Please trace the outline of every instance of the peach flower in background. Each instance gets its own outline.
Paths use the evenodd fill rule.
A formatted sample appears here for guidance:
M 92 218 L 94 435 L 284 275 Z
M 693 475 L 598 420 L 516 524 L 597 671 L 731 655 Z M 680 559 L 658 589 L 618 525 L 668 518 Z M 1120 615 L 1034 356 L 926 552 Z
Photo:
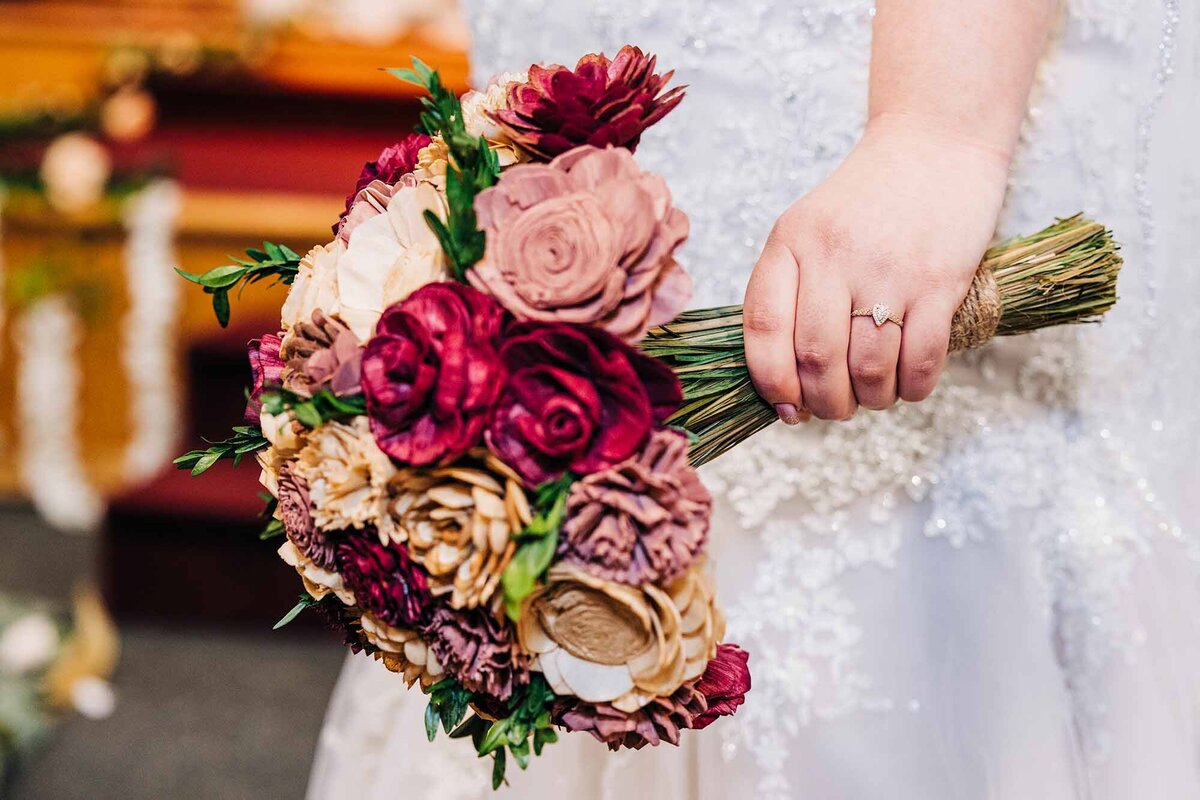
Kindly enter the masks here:
M 474 287 L 489 293 L 519 318 L 597 325 L 628 342 L 638 342 L 650 327 L 671 321 L 687 306 L 692 282 L 672 254 L 688 235 L 687 215 L 672 206 L 670 193 L 662 177 L 641 171 L 628 151 L 585 146 L 569 151 L 548 164 L 521 164 L 507 170 L 499 183 L 479 194 L 475 201 L 480 224 L 487 234 L 487 250 L 483 260 L 467 273 Z
M 409 174 L 392 187 L 393 192 L 384 204 L 378 196 L 370 201 L 376 213 L 355 223 L 348 237 L 348 244 L 337 265 L 337 287 L 340 305 L 339 317 L 362 342 L 370 339 L 382 311 L 428 283 L 445 280 L 448 276 L 447 263 L 440 244 L 423 215 L 428 210 L 445 219 L 446 201 L 434 186 Z M 354 219 L 360 200 L 349 213 Z

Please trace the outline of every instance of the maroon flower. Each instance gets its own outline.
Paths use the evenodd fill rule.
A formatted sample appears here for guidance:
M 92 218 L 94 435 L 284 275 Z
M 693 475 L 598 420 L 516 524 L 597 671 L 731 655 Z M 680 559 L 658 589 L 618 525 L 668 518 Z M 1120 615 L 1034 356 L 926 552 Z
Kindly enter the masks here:
M 311 516 L 310 499 L 307 481 L 293 469 L 293 465 L 290 461 L 279 469 L 277 493 L 280 516 L 287 537 L 302 554 L 322 569 L 336 570 L 335 543 L 327 533 L 317 528 Z
M 353 191 L 347 196 L 344 210 L 332 228 L 334 235 L 337 235 L 359 192 L 376 179 L 391 185 L 404 175 L 412 172 L 417 164 L 419 151 L 430 144 L 432 140 L 428 135 L 413 133 L 395 144 L 384 149 L 375 161 L 368 162 L 363 166 Z
M 431 650 L 448 674 L 452 675 L 468 690 L 486 695 L 488 700 L 507 701 L 516 687 L 529 682 L 528 657 L 521 652 L 512 626 L 486 609 L 456 610 L 440 605 L 433 613 L 430 621 L 421 632 Z
M 665 90 L 674 73 L 655 74 L 656 58 L 633 46 L 624 46 L 612 61 L 602 54 L 585 55 L 573 70 L 557 65 L 549 67 L 532 66 L 527 83 L 515 83 L 510 90 L 509 108 L 496 112 L 494 119 L 513 142 L 530 153 L 548 160 L 579 145 L 618 146 L 634 150 L 643 131 L 660 120 L 683 99 L 684 87 Z
M 656 424 L 670 416 L 682 401 L 681 389 L 673 371 L 657 360 L 647 357 L 600 328 L 555 323 L 523 322 L 509 328 L 499 357 L 509 375 L 487 429 L 488 446 L 532 487 L 561 476 L 567 470 L 586 475 L 617 464 L 640 450 Z
M 376 336 L 367 343 L 362 364 L 362 384 L 372 431 L 380 448 L 398 463 L 419 466 L 450 462 L 480 443 L 483 429 L 501 386 L 504 373 L 497 355 L 500 333 L 506 319 L 504 310 L 485 294 L 458 283 L 429 284 L 384 312 L 376 327 Z
M 635 750 L 664 743 L 679 745 L 681 731 L 698 727 L 695 723 L 706 711 L 705 697 L 691 684 L 685 684 L 670 696 L 654 698 L 647 704 L 633 713 L 623 712 L 606 703 L 588 703 L 574 699 L 560 699 L 551 711 L 555 723 L 572 732 L 587 732 L 614 751 L 626 748 Z
M 266 385 L 280 385 L 284 363 L 280 357 L 281 336 L 273 334 L 266 334 L 260 339 L 252 340 L 246 345 L 252 373 L 252 386 L 244 416 L 246 423 L 254 425 L 260 424 L 261 406 L 261 397 Z
M 751 690 L 751 678 L 748 668 L 749 655 L 735 644 L 721 644 L 702 677 L 695 683 L 695 687 L 707 700 L 707 711 L 695 719 L 692 728 L 703 729 L 722 716 L 732 715 L 745 700 L 745 695 Z
M 347 531 L 347 536 L 336 546 L 337 569 L 348 588 L 352 591 L 359 606 L 389 625 L 396 627 L 411 627 L 420 623 L 426 616 L 432 601 L 424 573 L 411 560 L 403 545 L 394 543 L 382 544 L 375 530 L 368 527 L 361 531 Z

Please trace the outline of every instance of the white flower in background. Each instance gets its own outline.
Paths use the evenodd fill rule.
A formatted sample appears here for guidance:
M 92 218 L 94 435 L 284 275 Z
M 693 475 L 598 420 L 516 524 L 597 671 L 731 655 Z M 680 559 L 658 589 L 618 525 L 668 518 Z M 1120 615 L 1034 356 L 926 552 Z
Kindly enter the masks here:
M 337 315 L 340 308 L 338 300 L 338 266 L 346 248 L 339 238 L 326 245 L 315 247 L 302 258 L 296 275 L 281 311 L 282 329 L 289 330 L 301 321 L 309 321 L 314 311 L 320 310 L 329 315 Z
M 86 676 L 77 680 L 72 684 L 70 692 L 71 702 L 76 711 L 86 718 L 93 720 L 103 720 L 111 716 L 115 710 L 116 702 L 115 694 L 111 685 L 106 681 L 96 676 Z
M 345 585 L 339 573 L 321 568 L 300 552 L 289 539 L 276 551 L 284 562 L 296 569 L 308 594 L 319 601 L 330 594 L 334 594 L 347 606 L 355 606 L 355 596 Z
M 340 318 L 362 342 L 370 339 L 382 311 L 428 283 L 445 280 L 448 276 L 446 260 L 440 244 L 424 217 L 424 212 L 430 210 L 444 220 L 446 216 L 446 201 L 434 186 L 407 175 L 397 187 L 384 212 L 358 224 L 351 233 L 349 244 L 337 265 L 337 287 L 340 303 Z
M 56 656 L 60 643 L 59 631 L 51 619 L 41 614 L 30 614 L 20 618 L 0 631 L 0 673 L 23 674 L 45 667 Z
M 48 147 L 43 157 L 40 172 L 48 201 L 57 209 L 66 213 L 77 212 L 97 203 L 102 199 L 112 168 L 111 159 L 106 149 L 94 139 L 81 133 L 68 133 L 57 138 Z

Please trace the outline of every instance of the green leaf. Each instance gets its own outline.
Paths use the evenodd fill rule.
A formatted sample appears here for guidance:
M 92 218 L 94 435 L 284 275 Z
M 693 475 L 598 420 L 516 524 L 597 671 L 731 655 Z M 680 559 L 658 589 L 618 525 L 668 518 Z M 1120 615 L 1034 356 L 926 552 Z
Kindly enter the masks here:
M 299 602 L 273 626 L 273 630 L 278 630 L 286 626 L 299 616 L 302 611 L 311 606 L 317 603 L 312 597 L 305 594 L 301 596 Z
M 436 739 L 439 721 L 439 715 L 433 701 L 431 699 L 425 711 L 424 719 L 425 729 L 428 740 L 433 743 Z
M 214 449 L 210 449 L 209 451 L 198 458 L 194 464 L 191 471 L 191 476 L 195 477 L 203 473 L 213 466 L 216 462 L 226 455 L 226 451 Z
M 259 535 L 260 540 L 267 540 L 281 536 L 285 534 L 285 530 L 281 521 L 272 519 L 265 527 Z
M 314 403 L 310 401 L 295 404 L 293 407 L 297 420 L 309 428 L 317 428 L 324 422 Z
M 230 305 L 227 291 L 218 291 L 213 294 L 213 299 L 212 303 L 215 315 L 220 326 L 227 327 L 230 319 Z
M 505 783 L 506 761 L 506 755 L 504 750 L 500 750 L 495 753 L 493 766 L 492 781 L 492 786 L 493 790 L 498 790 L 500 786 Z
M 246 274 L 246 268 L 238 265 L 231 265 L 215 268 L 201 275 L 197 282 L 203 286 L 216 289 L 226 288 L 235 284 Z
M 503 747 L 507 742 L 509 726 L 509 720 L 498 720 L 493 722 L 484 737 L 482 743 L 478 749 L 479 755 L 486 755 Z

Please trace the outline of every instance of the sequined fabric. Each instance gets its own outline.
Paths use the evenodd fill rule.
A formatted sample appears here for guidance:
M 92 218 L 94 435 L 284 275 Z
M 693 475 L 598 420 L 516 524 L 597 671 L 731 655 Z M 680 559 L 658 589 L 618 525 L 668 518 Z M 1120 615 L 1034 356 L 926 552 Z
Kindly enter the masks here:
M 931 400 L 838 424 L 775 427 L 704 469 L 719 504 L 712 545 L 732 639 L 751 651 L 754 688 L 738 716 L 686 741 L 683 750 L 605 757 L 569 743 L 513 796 L 536 797 L 579 769 L 598 776 L 580 796 L 677 798 L 908 797 L 1191 797 L 1200 794 L 1196 766 L 1200 657 L 1198 551 L 1191 522 L 1197 512 L 1200 364 L 1195 298 L 1200 294 L 1200 157 L 1188 138 L 1200 125 L 1200 8 L 1173 0 L 1076 0 L 1067 4 L 1042 66 L 1013 173 L 1000 235 L 1030 232 L 1080 209 L 1112 226 L 1127 258 L 1118 307 L 1104 324 L 1007 341 L 957 359 Z M 681 258 L 695 277 L 697 306 L 740 302 L 747 275 L 777 214 L 828 174 L 855 143 L 864 122 L 872 4 L 863 0 L 610 0 L 598 4 L 575 0 L 470 0 L 478 79 L 536 61 L 570 63 L 581 53 L 633 42 L 657 54 L 691 89 L 683 105 L 644 138 L 637 157 L 644 168 L 664 174 L 693 228 Z

